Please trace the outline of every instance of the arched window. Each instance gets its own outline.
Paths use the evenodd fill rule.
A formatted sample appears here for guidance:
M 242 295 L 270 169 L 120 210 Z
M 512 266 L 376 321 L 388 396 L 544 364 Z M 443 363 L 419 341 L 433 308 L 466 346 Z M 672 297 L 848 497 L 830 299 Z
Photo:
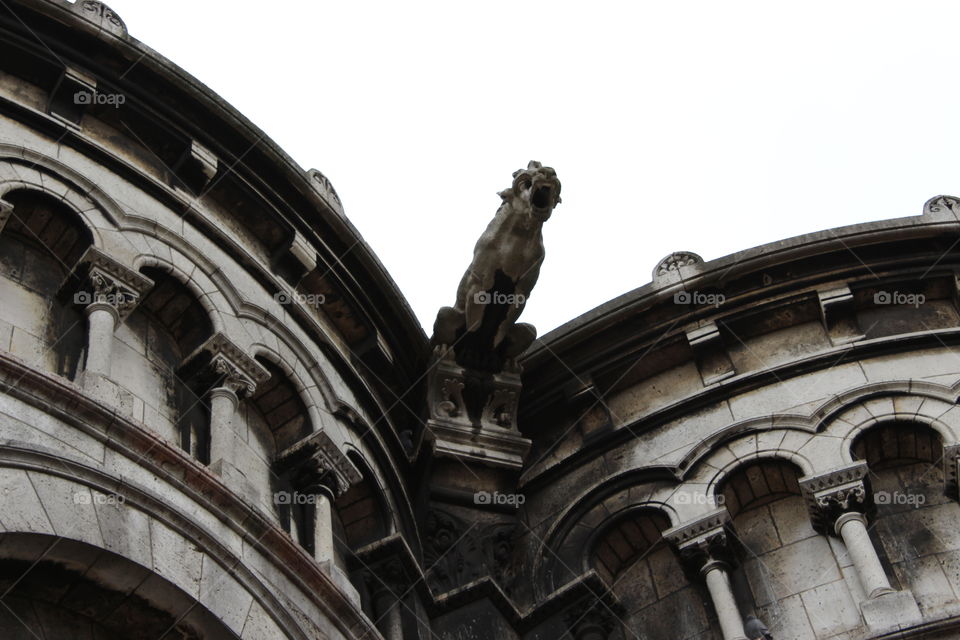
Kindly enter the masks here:
M 195 381 L 182 377 L 180 368 L 186 358 L 212 335 L 212 326 L 206 311 L 188 288 L 170 274 L 160 269 L 148 267 L 140 271 L 156 283 L 122 325 L 117 327 L 111 378 L 143 402 L 143 420 L 145 424 L 204 463 L 209 463 L 209 408 L 204 397 L 205 389 L 198 388 Z
M 814 530 L 798 481 L 803 472 L 791 462 L 780 459 L 763 459 L 750 462 L 733 470 L 718 487 L 718 494 L 732 518 L 735 546 L 739 556 L 739 565 L 731 572 L 731 582 L 743 616 L 753 613 L 770 625 L 775 636 L 806 637 L 857 626 L 860 622 L 856 601 L 845 578 L 843 567 L 851 564 L 844 551 L 837 551 L 827 538 Z M 825 618 L 816 606 L 825 599 L 838 603 L 838 610 L 850 612 L 844 619 Z
M 632 509 L 613 519 L 595 534 L 587 551 L 590 564 L 620 598 L 627 611 L 626 623 L 640 637 L 686 638 L 691 637 L 711 638 L 708 612 L 704 605 L 704 595 L 696 585 L 689 581 L 675 553 L 661 536 L 670 526 L 670 521 L 661 511 L 651 508 Z
M 869 531 L 894 588 L 910 589 L 923 612 L 940 610 L 953 606 L 960 591 L 960 579 L 955 568 L 960 542 L 956 523 L 960 521 L 960 505 L 945 496 L 942 459 L 943 447 L 941 436 L 929 426 L 903 421 L 880 424 L 863 432 L 854 440 L 851 449 L 854 459 L 867 461 L 876 511 Z
M 0 327 L 0 346 L 38 367 L 71 379 L 77 374 L 86 343 L 86 323 L 82 312 L 69 301 L 58 296 L 78 260 L 93 243 L 91 232 L 73 211 L 49 195 L 29 190 L 15 190 L 2 198 L 14 208 L 0 232 Z

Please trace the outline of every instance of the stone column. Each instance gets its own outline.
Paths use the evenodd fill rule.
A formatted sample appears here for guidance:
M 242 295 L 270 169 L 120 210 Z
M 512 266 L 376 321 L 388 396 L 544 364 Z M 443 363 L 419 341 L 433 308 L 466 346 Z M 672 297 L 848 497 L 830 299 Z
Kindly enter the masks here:
M 873 598 L 893 591 L 867 531 L 866 524 L 866 518 L 863 514 L 851 511 L 843 514 L 837 518 L 834 527 L 837 534 L 842 538 L 854 564 L 868 598 Z
M 120 322 L 120 315 L 116 306 L 104 301 L 96 301 L 86 307 L 85 312 L 87 317 L 88 329 L 87 352 L 85 370 L 94 374 L 105 376 L 109 376 L 111 372 L 112 350 L 115 328 Z
M 202 450 L 205 443 L 209 452 L 209 468 L 221 477 L 222 482 L 237 492 L 258 500 L 259 492 L 248 480 L 242 470 L 242 452 L 247 445 L 243 430 L 245 426 L 236 417 L 242 400 L 253 395 L 258 385 L 270 378 L 269 372 L 222 333 L 216 333 L 186 358 L 178 373 L 199 393 L 203 393 L 209 408 L 209 442 L 197 443 Z
M 359 594 L 351 583 L 341 567 L 336 564 L 335 539 L 333 531 L 334 501 L 362 479 L 361 474 L 324 431 L 317 431 L 278 454 L 274 470 L 294 492 L 313 496 L 313 526 L 312 537 L 308 545 L 306 540 L 301 541 L 301 545 L 311 550 L 320 567 L 328 574 L 347 596 L 359 606 L 360 601 Z
M 92 246 L 85 253 L 78 262 L 77 270 L 67 282 L 82 282 L 73 293 L 73 303 L 84 306 L 88 323 L 88 335 L 85 371 L 95 376 L 109 377 L 111 372 L 113 335 L 117 327 L 135 309 L 143 294 L 153 286 L 153 282 L 141 274 L 126 267 Z
M 682 560 L 688 567 L 697 571 L 704 579 L 720 624 L 723 640 L 746 640 L 742 619 L 729 579 L 729 572 L 733 562 L 733 556 L 728 545 L 726 529 L 730 522 L 729 513 L 722 507 L 692 522 L 673 528 L 663 533 L 664 538 L 671 542 L 679 552 Z
M 403 640 L 402 612 L 403 602 L 408 586 L 402 564 L 397 558 L 392 558 L 374 567 L 368 575 L 368 579 L 371 589 L 375 625 L 386 640 Z
M 800 486 L 805 497 L 814 527 L 824 533 L 837 535 L 843 540 L 856 569 L 858 577 L 869 599 L 893 591 L 883 569 L 866 527 L 867 518 L 864 514 L 871 505 L 864 479 L 867 473 L 867 464 L 861 461 L 820 475 L 801 479 Z
M 815 529 L 822 533 L 841 537 L 849 554 L 866 597 L 860 604 L 860 610 L 871 632 L 877 632 L 901 625 L 906 626 L 919 622 L 922 618 L 917 603 L 909 590 L 893 591 L 868 532 L 866 514 L 872 510 L 872 500 L 866 479 L 868 469 L 865 462 L 859 461 L 822 474 L 800 479 L 800 485 Z

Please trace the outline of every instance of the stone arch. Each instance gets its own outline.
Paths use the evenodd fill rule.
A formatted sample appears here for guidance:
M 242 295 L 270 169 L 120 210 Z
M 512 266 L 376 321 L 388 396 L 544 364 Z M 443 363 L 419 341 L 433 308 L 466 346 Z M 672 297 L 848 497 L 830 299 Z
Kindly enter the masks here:
M 67 580 L 92 574 L 99 578 L 101 592 L 123 604 L 130 595 L 146 603 L 155 615 L 169 614 L 193 623 L 192 610 L 198 610 L 197 624 L 209 619 L 211 638 L 304 637 L 265 584 L 218 540 L 168 504 L 162 496 L 147 496 L 136 485 L 110 478 L 93 469 L 63 460 L 58 463 L 45 456 L 41 468 L 33 456 L 19 456 L 18 464 L 25 468 L 0 466 L 0 510 L 4 514 L 0 536 L 0 568 L 6 560 L 35 562 L 54 559 L 49 569 Z M 89 600 L 102 594 L 90 593 L 78 603 L 87 608 L 105 604 Z M 130 640 L 149 636 L 133 633 Z M 25 597 L 37 594 L 27 591 Z
M 240 637 L 205 606 L 162 575 L 117 553 L 80 541 L 41 533 L 7 532 L 0 537 L 0 582 L 11 585 L 4 595 L 4 607 L 0 612 L 0 636 L 7 638 L 31 637 L 50 637 L 65 638 L 108 637 L 120 640 L 134 640 L 146 637 L 164 637 L 171 633 L 184 640 L 235 639 Z
M 843 566 L 849 563 L 838 560 L 829 541 L 814 529 L 799 482 L 806 472 L 786 456 L 760 456 L 740 463 L 731 468 L 716 485 L 716 491 L 731 518 L 730 553 L 735 560 L 730 575 L 731 586 L 742 614 L 754 614 L 763 620 L 782 620 L 789 616 L 799 594 L 811 594 L 822 588 L 840 602 L 853 601 L 844 577 Z
M 360 472 L 362 479 L 342 495 L 337 498 L 334 504 L 336 514 L 335 523 L 335 531 L 340 542 L 338 552 L 342 557 L 362 547 L 385 537 L 395 531 L 395 524 L 390 516 L 391 510 L 386 501 L 387 492 L 381 484 L 364 457 L 358 450 L 351 446 L 346 448 L 346 456 Z
M 955 460 L 945 466 L 942 431 L 928 420 L 882 420 L 860 430 L 850 444 L 850 456 L 868 463 L 868 486 L 872 494 L 872 506 L 870 535 L 893 588 L 911 591 L 922 611 L 957 610 L 954 592 L 950 586 L 956 577 L 950 568 L 960 546 L 956 523 L 960 518 L 960 505 L 945 494 L 944 467 L 955 467 Z
M 938 397 L 926 395 L 916 395 L 898 394 L 872 398 L 847 405 L 843 410 L 836 413 L 825 423 L 823 433 L 842 439 L 841 451 L 845 462 L 852 462 L 854 458 L 852 448 L 854 441 L 865 432 L 880 424 L 890 422 L 910 422 L 925 425 L 937 433 L 944 444 L 957 442 L 957 434 L 960 430 L 960 409 L 953 403 Z
M 164 272 L 172 278 L 176 279 L 183 287 L 190 291 L 195 299 L 204 309 L 212 326 L 212 332 L 225 333 L 225 324 L 222 318 L 222 311 L 215 306 L 209 294 L 200 287 L 195 278 L 185 272 L 177 266 L 157 256 L 141 254 L 134 259 L 134 269 L 143 273 L 145 269 L 150 269 Z
M 713 499 L 713 503 L 717 505 L 725 505 L 726 497 L 723 491 L 725 485 L 729 484 L 731 478 L 746 466 L 755 465 L 782 463 L 789 464 L 797 469 L 796 477 L 812 475 L 815 469 L 814 464 L 806 457 L 791 449 L 770 449 L 766 450 L 750 452 L 721 464 L 711 467 L 709 458 L 706 462 L 704 471 L 712 474 L 707 481 L 706 494 Z
M 0 296 L 5 303 L 0 311 L 0 320 L 9 327 L 5 345 L 0 343 L 0 348 L 8 349 L 42 369 L 72 379 L 79 373 L 80 363 L 86 350 L 86 321 L 83 314 L 66 293 L 77 288 L 69 285 L 77 276 L 74 267 L 95 241 L 95 236 L 88 224 L 77 211 L 54 194 L 32 187 L 7 190 L 0 204 Z
M 161 261 L 140 261 L 139 271 L 155 283 L 141 298 L 137 306 L 115 331 L 111 378 L 126 392 L 141 400 L 143 404 L 143 423 L 169 441 L 174 442 L 197 459 L 209 463 L 209 445 L 210 409 L 204 381 L 194 372 L 184 370 L 184 364 L 216 331 L 215 315 L 211 315 L 189 279 L 185 280 L 177 269 Z

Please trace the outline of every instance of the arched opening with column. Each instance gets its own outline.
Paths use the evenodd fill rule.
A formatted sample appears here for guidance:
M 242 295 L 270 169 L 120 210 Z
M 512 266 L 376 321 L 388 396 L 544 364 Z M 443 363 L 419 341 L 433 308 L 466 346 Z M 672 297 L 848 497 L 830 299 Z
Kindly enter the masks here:
M 256 360 L 271 376 L 258 385 L 254 393 L 240 404 L 239 438 L 246 445 L 234 451 L 237 458 L 234 462 L 260 494 L 272 502 L 270 512 L 277 516 L 283 528 L 303 546 L 312 550 L 312 512 L 309 505 L 275 500 L 277 491 L 291 491 L 275 473 L 274 464 L 279 454 L 310 434 L 312 429 L 307 408 L 296 385 L 282 368 L 267 358 L 257 355 Z
M 202 462 L 209 463 L 209 407 L 204 395 L 205 389 L 198 388 L 196 382 L 181 376 L 181 368 L 185 359 L 213 334 L 212 324 L 207 312 L 190 289 L 167 271 L 153 267 L 143 267 L 140 272 L 155 283 L 125 321 L 116 330 L 110 377 L 142 403 L 142 421 L 150 428 L 169 441 L 174 442 Z
M 652 507 L 634 507 L 614 516 L 599 527 L 588 543 L 587 552 L 587 567 L 595 570 L 620 598 L 626 611 L 624 619 L 629 629 L 643 637 L 677 637 L 720 638 L 712 632 L 711 614 L 704 605 L 704 593 L 695 581 L 691 581 L 675 552 L 661 535 L 671 527 L 670 519 L 660 510 Z
M 71 379 L 77 376 L 85 345 L 86 324 L 82 311 L 60 295 L 78 260 L 93 243 L 92 233 L 74 211 L 50 195 L 27 189 L 19 189 L 6 193 L 0 203 L 0 301 L 0 347 L 40 368 Z
M 892 421 L 873 426 L 857 436 L 850 447 L 853 459 L 867 461 L 875 509 L 870 534 L 893 588 L 911 590 L 924 616 L 960 612 L 957 601 L 960 596 L 960 532 L 955 524 L 960 521 L 960 505 L 944 494 L 943 443 L 940 434 L 929 426 L 918 422 Z
M 184 640 L 225 640 L 239 638 L 221 620 L 193 597 L 155 572 L 122 556 L 84 542 L 36 533 L 4 533 L 0 539 L 0 583 L 4 606 L 0 608 L 0 637 L 11 640 L 47 638 L 86 640 L 104 638 L 115 640 L 139 640 L 143 638 L 180 638 Z
M 860 619 L 855 598 L 851 595 L 847 579 L 849 560 L 840 560 L 827 537 L 815 531 L 798 481 L 804 472 L 792 462 L 779 458 L 762 458 L 740 464 L 723 477 L 717 488 L 717 494 L 731 516 L 738 564 L 731 573 L 731 583 L 742 616 L 753 614 L 768 624 L 774 636 L 810 637 L 839 632 L 860 626 Z M 827 600 L 837 603 L 840 615 L 825 616 L 819 603 Z

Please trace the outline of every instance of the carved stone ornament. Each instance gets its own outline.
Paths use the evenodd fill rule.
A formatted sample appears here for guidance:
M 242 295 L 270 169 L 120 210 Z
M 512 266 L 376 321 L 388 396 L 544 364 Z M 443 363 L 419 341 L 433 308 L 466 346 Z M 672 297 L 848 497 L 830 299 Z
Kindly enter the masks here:
M 830 533 L 833 529 L 833 524 L 837 517 L 847 512 L 854 511 L 864 513 L 870 508 L 871 504 L 866 483 L 867 465 L 863 460 L 816 476 L 802 478 L 799 483 L 815 529 Z
M 945 212 L 957 214 L 960 214 L 960 201 L 957 197 L 941 195 L 930 199 L 925 203 L 923 212 L 925 215 L 930 214 L 936 214 Z
M 95 247 L 90 247 L 77 263 L 77 269 L 82 272 L 78 278 L 76 273 L 68 277 L 67 283 L 79 279 L 83 284 L 73 294 L 74 303 L 84 306 L 95 304 L 108 306 L 116 312 L 118 320 L 123 320 L 135 309 L 141 298 L 154 284 L 152 280 L 118 262 Z
M 343 213 L 343 207 L 340 199 L 330 180 L 322 173 L 316 169 L 309 169 L 308 174 L 315 188 L 325 200 L 341 213 Z
M 122 37 L 127 35 L 127 28 L 125 24 L 118 14 L 105 4 L 96 0 L 79 0 L 72 5 L 73 11 L 85 19 L 100 27 L 101 29 Z
M 279 474 L 287 477 L 298 491 L 308 492 L 312 489 L 326 488 L 335 498 L 340 496 L 362 480 L 361 473 L 340 450 L 325 431 L 317 431 L 280 453 L 277 458 L 276 469 Z
M 436 593 L 445 593 L 486 576 L 492 577 L 506 594 L 513 592 L 514 570 L 512 565 L 516 524 L 508 522 L 494 523 L 478 527 L 470 527 L 461 519 L 443 510 L 433 509 L 428 513 L 424 529 L 424 555 L 425 565 L 431 568 L 427 575 L 428 584 Z
M 532 160 L 525 169 L 514 172 L 512 186 L 500 193 L 502 204 L 475 246 L 473 258 L 458 287 L 455 306 L 440 308 L 434 326 L 433 345 L 448 347 L 454 351 L 456 363 L 469 369 L 486 373 L 494 373 L 516 368 L 515 360 L 535 339 L 536 331 L 530 324 L 516 323 L 537 281 L 544 254 L 542 227 L 560 201 L 561 185 L 553 169 Z
M 251 396 L 255 391 L 257 386 L 270 378 L 270 372 L 223 334 L 218 332 L 197 348 L 185 361 L 184 369 L 195 369 L 200 368 L 204 370 L 196 375 L 207 379 L 211 386 L 224 387 L 234 392 L 238 397 Z
M 719 508 L 691 522 L 669 529 L 662 536 L 676 548 L 681 558 L 691 570 L 698 572 L 707 562 L 716 561 L 731 563 L 733 555 L 730 551 L 726 528 L 730 525 L 729 513 L 725 508 Z
M 697 254 L 685 251 L 671 253 L 660 261 L 653 270 L 653 277 L 654 281 L 665 276 L 671 272 L 679 272 L 680 268 L 704 263 L 703 259 Z

